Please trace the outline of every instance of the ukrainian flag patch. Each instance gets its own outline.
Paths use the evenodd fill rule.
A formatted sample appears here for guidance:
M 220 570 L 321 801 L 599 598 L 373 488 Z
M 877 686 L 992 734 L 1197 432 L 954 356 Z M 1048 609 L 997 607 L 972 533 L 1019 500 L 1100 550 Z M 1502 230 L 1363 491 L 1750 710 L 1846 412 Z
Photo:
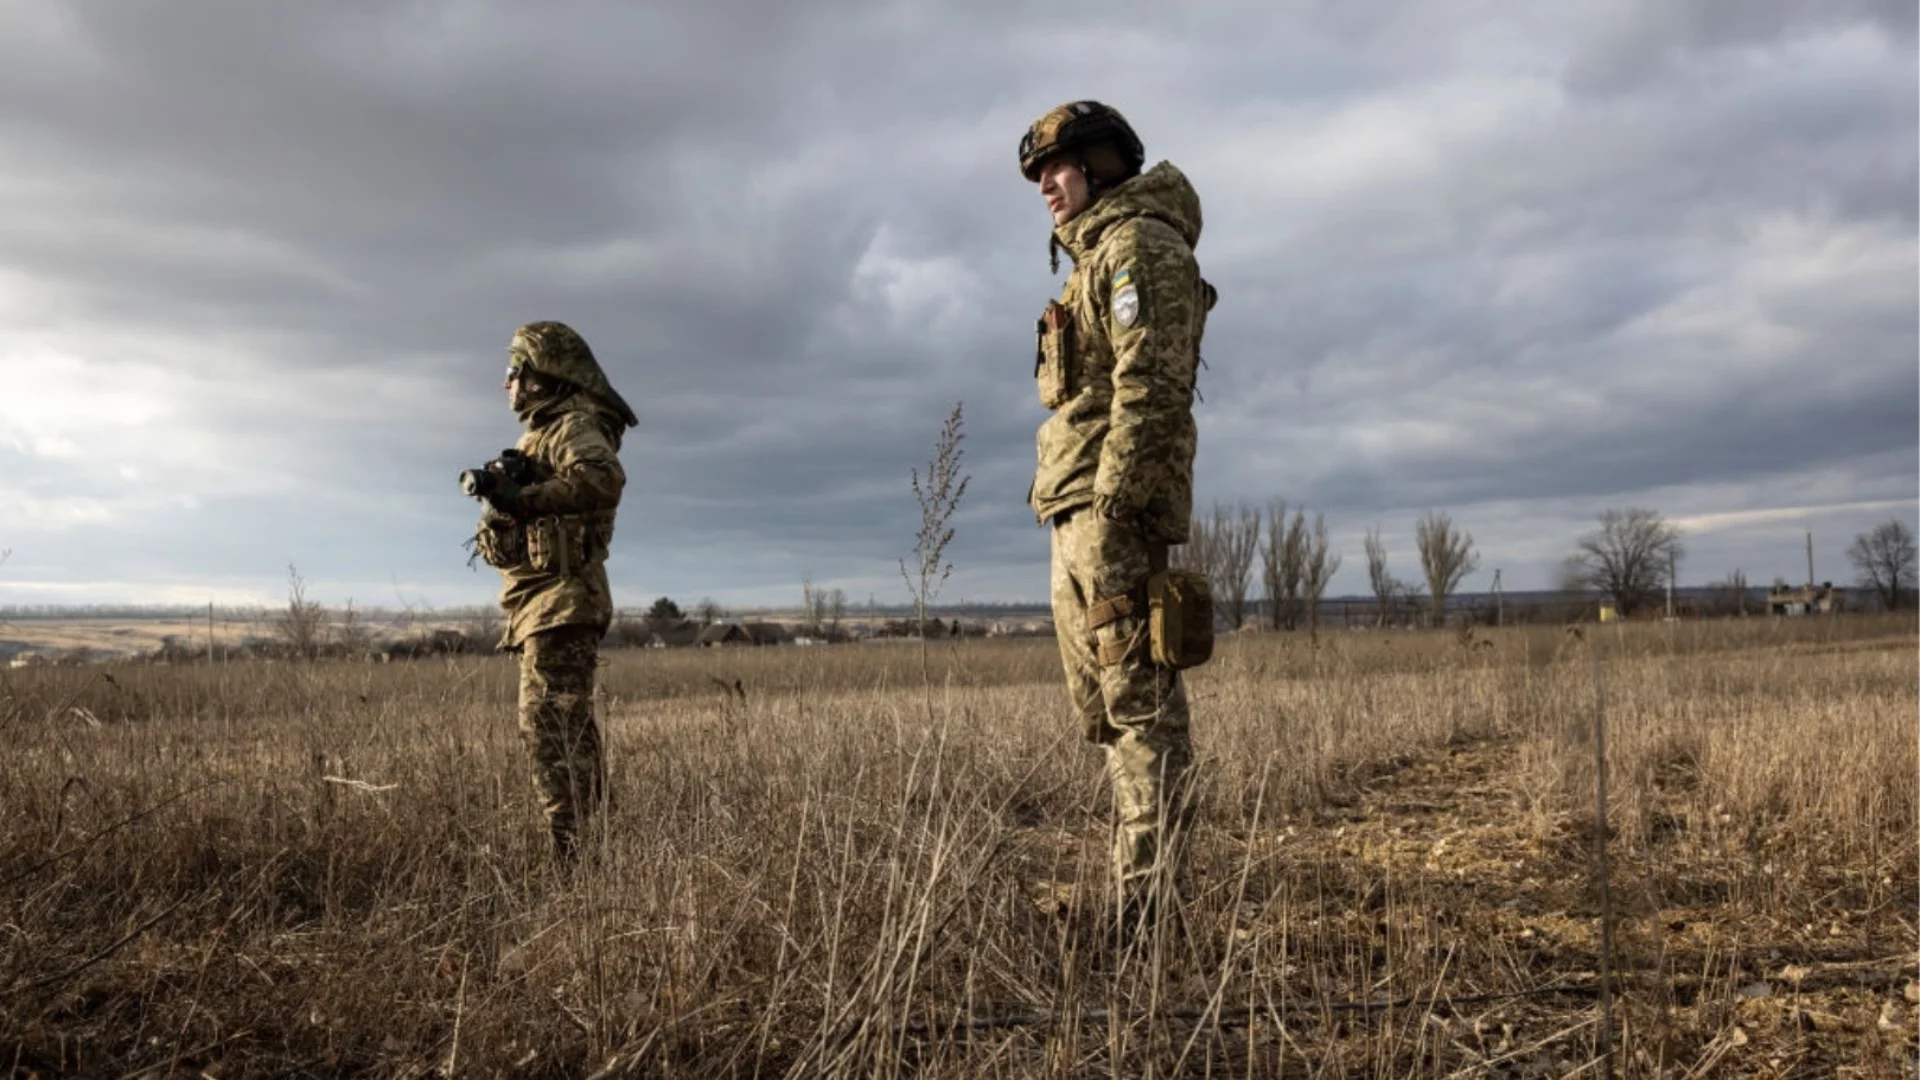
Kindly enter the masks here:
M 1131 283 L 1131 268 L 1124 268 L 1117 272 L 1112 279 L 1112 287 L 1116 290 Z

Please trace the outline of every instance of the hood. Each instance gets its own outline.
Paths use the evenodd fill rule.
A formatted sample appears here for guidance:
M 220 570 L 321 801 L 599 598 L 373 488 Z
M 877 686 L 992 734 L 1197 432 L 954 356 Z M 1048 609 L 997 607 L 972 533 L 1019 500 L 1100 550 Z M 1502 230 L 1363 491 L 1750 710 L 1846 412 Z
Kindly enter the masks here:
M 530 370 L 565 381 L 610 409 L 625 427 L 637 426 L 638 419 L 623 398 L 614 390 L 584 339 L 565 324 L 549 321 L 526 324 L 517 331 L 509 350 L 520 358 Z
M 1155 218 L 1173 227 L 1191 248 L 1196 246 L 1201 233 L 1202 217 L 1198 194 L 1181 171 L 1168 162 L 1162 161 L 1140 175 L 1114 186 L 1079 215 L 1054 231 L 1054 239 L 1078 264 L 1086 254 L 1096 248 L 1107 230 L 1124 221 L 1139 217 Z

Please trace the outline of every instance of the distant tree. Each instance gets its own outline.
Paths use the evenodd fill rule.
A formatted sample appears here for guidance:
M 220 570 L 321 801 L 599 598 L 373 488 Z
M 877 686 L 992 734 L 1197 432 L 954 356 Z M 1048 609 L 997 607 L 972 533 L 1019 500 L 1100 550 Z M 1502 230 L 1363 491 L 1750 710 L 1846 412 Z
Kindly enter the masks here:
M 1445 624 L 1445 602 L 1465 577 L 1477 570 L 1479 559 L 1474 551 L 1471 534 L 1456 529 L 1447 514 L 1429 511 L 1416 523 L 1416 547 L 1426 579 L 1429 599 L 1429 624 L 1436 627 Z
M 1857 581 L 1864 588 L 1871 590 L 1887 610 L 1897 610 L 1909 596 L 1920 577 L 1916 575 L 1916 545 L 1914 533 L 1903 520 L 1895 518 L 1857 535 L 1846 553 L 1857 572 Z
M 1364 543 L 1368 564 L 1369 585 L 1376 601 L 1376 625 L 1385 626 L 1399 608 L 1419 595 L 1418 586 L 1392 576 L 1388 566 L 1388 553 L 1377 527 L 1367 532 Z
M 1268 604 L 1269 625 L 1274 629 L 1295 629 L 1302 615 L 1302 591 L 1305 580 L 1308 545 L 1307 526 L 1303 510 L 1296 510 L 1289 519 L 1287 502 L 1276 497 L 1268 503 L 1264 523 L 1264 536 L 1261 547 L 1262 573 Z
M 373 652 L 373 637 L 371 629 L 354 609 L 352 598 L 349 597 L 341 614 L 340 624 L 333 631 L 339 654 L 354 658 L 365 658 Z
M 1747 615 L 1748 585 L 1743 570 L 1736 568 L 1724 580 L 1710 584 L 1704 607 L 1707 613 L 1715 615 Z
M 466 621 L 465 636 L 481 650 L 493 649 L 501 637 L 504 624 L 503 611 L 495 604 L 485 604 L 475 607 Z
M 1364 549 L 1367 560 L 1370 588 L 1376 600 L 1376 626 L 1385 625 L 1390 605 L 1393 598 L 1393 582 L 1388 569 L 1388 555 L 1377 526 L 1365 532 Z
M 1169 552 L 1169 561 L 1172 566 L 1206 577 L 1213 590 L 1217 610 L 1222 603 L 1218 584 L 1222 576 L 1222 553 L 1219 533 L 1210 517 L 1195 515 L 1189 526 L 1188 539 L 1182 544 L 1172 547 Z
M 1317 637 L 1318 607 L 1327 586 L 1341 564 L 1342 556 L 1331 551 L 1323 513 L 1316 513 L 1311 530 L 1307 535 L 1303 552 L 1301 586 L 1310 636 Z
M 803 577 L 802 590 L 802 632 L 810 637 L 831 636 L 837 634 L 846 611 L 846 599 L 843 589 L 823 589 L 814 585 L 809 577 Z
M 704 598 L 694 607 L 695 618 L 703 627 L 712 625 L 726 617 L 727 613 L 723 607 L 710 598 Z
M 677 625 L 685 620 L 686 616 L 680 607 L 672 600 L 665 596 L 661 596 L 652 603 L 643 617 L 645 621 L 657 630 Z
M 1261 519 L 1259 512 L 1245 503 L 1230 507 L 1215 503 L 1212 509 L 1210 531 L 1213 537 L 1217 558 L 1211 585 L 1219 610 L 1231 628 L 1237 629 L 1244 623 L 1248 605 L 1252 564 L 1259 546 Z
M 310 659 L 317 656 L 324 641 L 328 620 L 324 606 L 307 598 L 304 580 L 293 564 L 288 565 L 288 581 L 289 589 L 287 606 L 274 620 L 274 631 L 293 656 Z
M 808 637 L 817 637 L 820 633 L 824 602 L 824 598 L 814 586 L 809 575 L 803 575 L 802 586 L 801 625 L 801 634 Z
M 1612 600 L 1621 615 L 1628 616 L 1654 602 L 1668 579 L 1670 565 L 1683 556 L 1682 530 L 1655 511 L 1643 508 L 1605 510 L 1598 516 L 1598 527 L 1581 538 L 1568 562 L 1569 571 L 1579 584 Z
M 829 637 L 838 635 L 847 610 L 847 603 L 844 590 L 837 587 L 827 592 L 825 599 L 823 625 Z

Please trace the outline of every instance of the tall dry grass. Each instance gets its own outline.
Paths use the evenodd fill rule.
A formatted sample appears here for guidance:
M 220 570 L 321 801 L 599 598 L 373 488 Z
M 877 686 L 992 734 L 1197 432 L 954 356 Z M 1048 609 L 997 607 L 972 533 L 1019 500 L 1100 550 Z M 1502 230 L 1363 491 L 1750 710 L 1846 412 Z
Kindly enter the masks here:
M 1108 812 L 1098 756 L 1069 722 L 1052 642 L 968 642 L 932 651 L 931 718 L 917 650 L 887 647 L 612 654 L 601 678 L 612 793 L 589 865 L 569 880 L 549 868 L 512 717 L 513 668 L 500 657 L 372 666 L 276 664 L 10 672 L 0 694 L 0 1059 L 19 1069 L 104 1075 L 571 1075 L 798 1076 L 1475 1075 L 1504 1069 L 1571 1070 L 1593 1061 L 1591 899 L 1581 885 L 1592 827 L 1589 644 L 1602 650 L 1628 958 L 1670 988 L 1723 945 L 1684 957 L 1653 941 L 1663 918 L 1753 920 L 1776 945 L 1857 925 L 1869 947 L 1899 948 L 1914 887 L 1916 642 L 1911 621 L 1851 618 L 1590 629 L 1591 640 L 1539 629 L 1496 633 L 1483 645 L 1441 633 L 1236 638 L 1191 679 L 1202 800 L 1185 934 L 1133 952 L 1109 947 L 1101 923 Z M 1741 1056 L 1726 1040 L 1730 974 L 1629 1016 L 1618 1060 L 1627 1076 Z M 1796 1052 L 1823 1061 L 1817 1031 Z

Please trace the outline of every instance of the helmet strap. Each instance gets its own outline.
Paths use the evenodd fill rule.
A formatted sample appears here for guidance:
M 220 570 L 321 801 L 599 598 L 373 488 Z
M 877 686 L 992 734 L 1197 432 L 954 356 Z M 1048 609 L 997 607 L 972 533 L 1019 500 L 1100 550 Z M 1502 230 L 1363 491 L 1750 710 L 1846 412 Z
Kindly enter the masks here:
M 1081 152 L 1074 155 L 1073 162 L 1079 169 L 1088 187 L 1089 201 L 1096 201 L 1100 198 L 1106 185 L 1096 177 L 1085 154 Z

